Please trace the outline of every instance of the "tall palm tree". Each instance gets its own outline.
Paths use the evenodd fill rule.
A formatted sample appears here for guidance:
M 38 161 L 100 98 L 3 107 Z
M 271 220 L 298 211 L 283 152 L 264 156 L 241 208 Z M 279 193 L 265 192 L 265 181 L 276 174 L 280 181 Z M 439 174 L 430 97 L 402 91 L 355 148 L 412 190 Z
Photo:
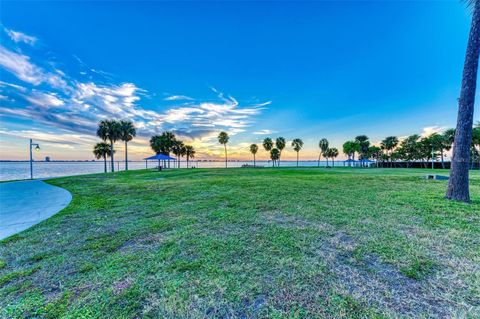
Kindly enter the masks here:
M 472 138 L 472 130 L 478 66 L 480 47 L 480 0 L 467 0 L 468 4 L 473 8 L 473 12 L 470 33 L 468 41 L 464 65 L 461 90 L 458 105 L 458 111 L 457 124 L 454 142 L 449 182 L 446 194 L 446 198 L 465 202 L 470 202 L 469 186 L 469 165 L 470 149 Z
M 189 166 L 189 161 L 190 159 L 195 157 L 195 153 L 196 153 L 192 145 L 186 145 L 185 148 L 185 153 L 187 164 L 187 169 Z
M 107 164 L 106 159 L 109 155 L 110 157 L 110 145 L 104 142 L 102 143 L 98 143 L 94 146 L 93 153 L 95 155 L 96 159 L 104 159 L 104 172 L 107 173 Z
M 334 168 L 335 163 L 335 159 L 339 154 L 339 152 L 337 148 L 330 148 L 328 152 L 330 157 L 332 158 L 332 165 Z
M 263 144 L 264 149 L 268 152 L 270 152 L 274 145 L 272 139 L 268 137 L 264 139 Z
M 256 166 L 256 154 L 258 151 L 258 146 L 255 144 L 251 144 L 250 147 L 250 151 L 253 155 L 254 161 L 254 166 Z
M 368 136 L 364 135 L 360 135 L 356 137 L 355 138 L 355 142 L 358 143 L 359 147 L 360 155 L 361 155 L 361 159 L 365 159 L 368 152 L 368 147 L 369 149 L 370 144 Z M 362 162 L 362 166 L 364 165 Z
M 184 144 L 183 142 L 179 140 L 175 140 L 172 146 L 172 153 L 176 156 L 177 162 L 177 167 L 180 168 L 180 158 L 184 152 Z
M 273 140 L 269 137 L 268 137 L 263 140 L 263 146 L 266 151 L 270 153 L 274 146 Z M 274 163 L 272 160 L 272 165 L 274 165 Z
M 123 120 L 119 122 L 120 126 L 120 139 L 125 142 L 125 170 L 128 170 L 128 156 L 127 143 L 133 139 L 136 135 L 136 130 L 132 122 Z
M 318 168 L 320 165 L 320 159 L 322 154 L 324 155 L 327 150 L 328 150 L 329 144 L 328 140 L 326 138 L 322 138 L 319 142 L 320 154 L 319 152 L 318 163 Z M 328 167 L 328 162 L 327 165 Z
M 99 122 L 97 130 L 97 136 L 101 138 L 105 142 L 108 140 L 110 143 L 111 171 L 114 172 L 114 143 L 119 139 L 121 134 L 119 121 L 111 120 L 103 120 Z
M 272 161 L 273 165 L 274 168 L 276 162 L 280 157 L 280 151 L 276 148 L 272 148 L 270 151 L 270 157 Z
M 219 143 L 224 145 L 225 155 L 225 166 L 227 169 L 227 150 L 226 146 L 229 140 L 229 137 L 227 133 L 222 131 L 222 132 L 219 133 L 218 138 Z
M 296 150 L 297 154 L 297 166 L 298 168 L 299 160 L 299 152 L 302 148 L 304 143 L 303 142 L 301 139 L 297 138 L 293 140 L 291 144 L 295 152 Z
M 280 166 L 281 156 L 282 151 L 285 147 L 286 146 L 286 142 L 284 138 L 282 137 L 278 137 L 276 140 L 276 147 L 279 151 L 280 153 L 278 161 L 278 166 Z
M 391 155 L 393 151 L 398 145 L 399 141 L 397 137 L 395 136 L 387 136 L 381 143 L 381 148 L 387 151 L 388 156 L 390 161 L 390 167 L 392 167 L 392 162 Z

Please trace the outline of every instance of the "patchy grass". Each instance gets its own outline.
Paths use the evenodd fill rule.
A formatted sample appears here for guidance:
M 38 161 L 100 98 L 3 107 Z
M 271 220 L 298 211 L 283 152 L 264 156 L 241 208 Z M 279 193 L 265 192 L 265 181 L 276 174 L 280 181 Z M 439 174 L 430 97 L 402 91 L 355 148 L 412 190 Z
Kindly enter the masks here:
M 279 169 L 218 169 L 122 172 L 108 175 L 92 175 L 53 179 L 50 183 L 68 189 L 74 196 L 70 205 L 60 213 L 28 230 L 0 241 L 0 318 L 100 318 L 107 314 L 112 318 L 160 317 L 169 318 L 317 318 L 480 317 L 480 173 L 472 172 L 471 189 L 473 201 L 471 205 L 443 200 L 446 182 L 420 179 L 429 170 L 385 169 L 348 169 L 283 168 Z

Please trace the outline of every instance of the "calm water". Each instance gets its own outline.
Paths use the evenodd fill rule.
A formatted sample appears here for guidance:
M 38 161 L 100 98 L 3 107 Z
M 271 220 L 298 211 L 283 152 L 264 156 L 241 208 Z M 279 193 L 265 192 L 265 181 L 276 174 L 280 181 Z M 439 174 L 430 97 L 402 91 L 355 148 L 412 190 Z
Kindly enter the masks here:
M 66 176 L 99 173 L 104 172 L 104 166 L 103 162 L 33 162 L 33 170 L 34 178 L 44 178 Z M 0 162 L 0 181 L 26 179 L 30 178 L 29 162 Z M 190 167 L 203 168 L 223 168 L 226 164 L 220 161 L 214 162 L 190 161 Z M 129 169 L 145 169 L 146 165 L 145 161 L 133 161 L 129 163 Z M 233 161 L 228 163 L 228 167 L 240 167 L 244 164 L 253 165 L 253 161 Z M 299 166 L 317 166 L 317 161 L 300 161 Z M 280 166 L 296 166 L 296 161 L 282 161 Z M 271 162 L 263 161 L 257 161 L 257 166 L 271 167 Z M 124 170 L 124 162 L 115 162 L 115 170 Z M 149 161 L 146 168 L 153 168 L 157 166 L 157 162 L 153 161 Z M 181 168 L 186 168 L 186 161 L 181 161 Z M 344 164 L 340 161 L 335 163 L 335 166 L 341 166 Z M 107 169 L 110 170 L 110 163 L 107 163 Z M 324 166 L 325 162 L 321 161 L 320 165 Z M 173 161 L 170 166 L 173 167 Z M 331 161 L 329 164 L 332 165 Z

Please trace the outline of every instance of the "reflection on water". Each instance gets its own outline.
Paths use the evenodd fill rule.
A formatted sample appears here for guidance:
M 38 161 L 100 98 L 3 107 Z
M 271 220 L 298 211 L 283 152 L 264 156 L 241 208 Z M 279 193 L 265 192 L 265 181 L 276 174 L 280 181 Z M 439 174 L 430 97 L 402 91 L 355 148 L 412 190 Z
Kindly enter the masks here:
M 42 178 L 66 176 L 99 173 L 104 172 L 104 166 L 103 162 L 97 161 L 93 162 L 33 162 L 34 178 Z M 26 179 L 30 178 L 29 162 L 0 162 L 0 181 Z M 219 161 L 210 162 L 204 161 L 189 161 L 189 167 L 204 168 L 225 168 L 225 162 Z M 129 169 L 132 170 L 157 167 L 158 163 L 154 161 L 144 162 L 146 161 L 131 161 L 129 164 Z M 228 167 L 240 167 L 245 164 L 253 165 L 253 161 L 232 161 L 228 163 Z M 318 161 L 300 161 L 298 166 L 318 166 Z M 280 166 L 287 166 L 291 167 L 297 165 L 296 161 L 282 161 Z M 124 162 L 120 161 L 115 163 L 115 170 L 124 170 Z M 263 161 L 257 161 L 257 166 L 271 167 L 271 162 Z M 179 168 L 186 168 L 186 161 L 182 161 Z M 342 166 L 344 162 L 335 162 L 335 166 Z M 325 166 L 327 162 L 321 161 L 319 165 Z M 107 163 L 107 168 L 110 172 L 110 163 Z M 171 167 L 174 168 L 174 163 L 171 161 Z M 332 165 L 332 161 L 328 164 Z

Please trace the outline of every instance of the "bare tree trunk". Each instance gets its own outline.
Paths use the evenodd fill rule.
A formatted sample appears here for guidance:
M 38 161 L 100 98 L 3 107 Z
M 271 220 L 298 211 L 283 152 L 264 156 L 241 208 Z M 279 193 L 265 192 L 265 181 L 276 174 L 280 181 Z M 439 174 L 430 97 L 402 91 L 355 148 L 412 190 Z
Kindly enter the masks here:
M 110 140 L 111 146 L 110 150 L 111 162 L 111 172 L 114 172 L 114 145 L 113 140 Z
M 443 148 L 442 150 L 441 148 L 441 155 L 442 169 L 445 169 L 444 160 Z
M 224 144 L 225 154 L 225 168 L 227 168 L 227 153 L 226 144 Z
M 479 55 L 480 43 L 480 2 L 475 0 L 469 38 L 467 48 L 463 74 L 458 113 L 453 149 L 453 155 L 451 163 L 450 177 L 446 194 L 446 198 L 466 202 L 470 202 L 469 187 L 469 167 L 470 147 L 472 139 L 472 134 L 473 118 Z
M 128 171 L 128 155 L 127 151 L 128 153 L 127 146 L 127 141 L 125 141 L 125 170 Z

